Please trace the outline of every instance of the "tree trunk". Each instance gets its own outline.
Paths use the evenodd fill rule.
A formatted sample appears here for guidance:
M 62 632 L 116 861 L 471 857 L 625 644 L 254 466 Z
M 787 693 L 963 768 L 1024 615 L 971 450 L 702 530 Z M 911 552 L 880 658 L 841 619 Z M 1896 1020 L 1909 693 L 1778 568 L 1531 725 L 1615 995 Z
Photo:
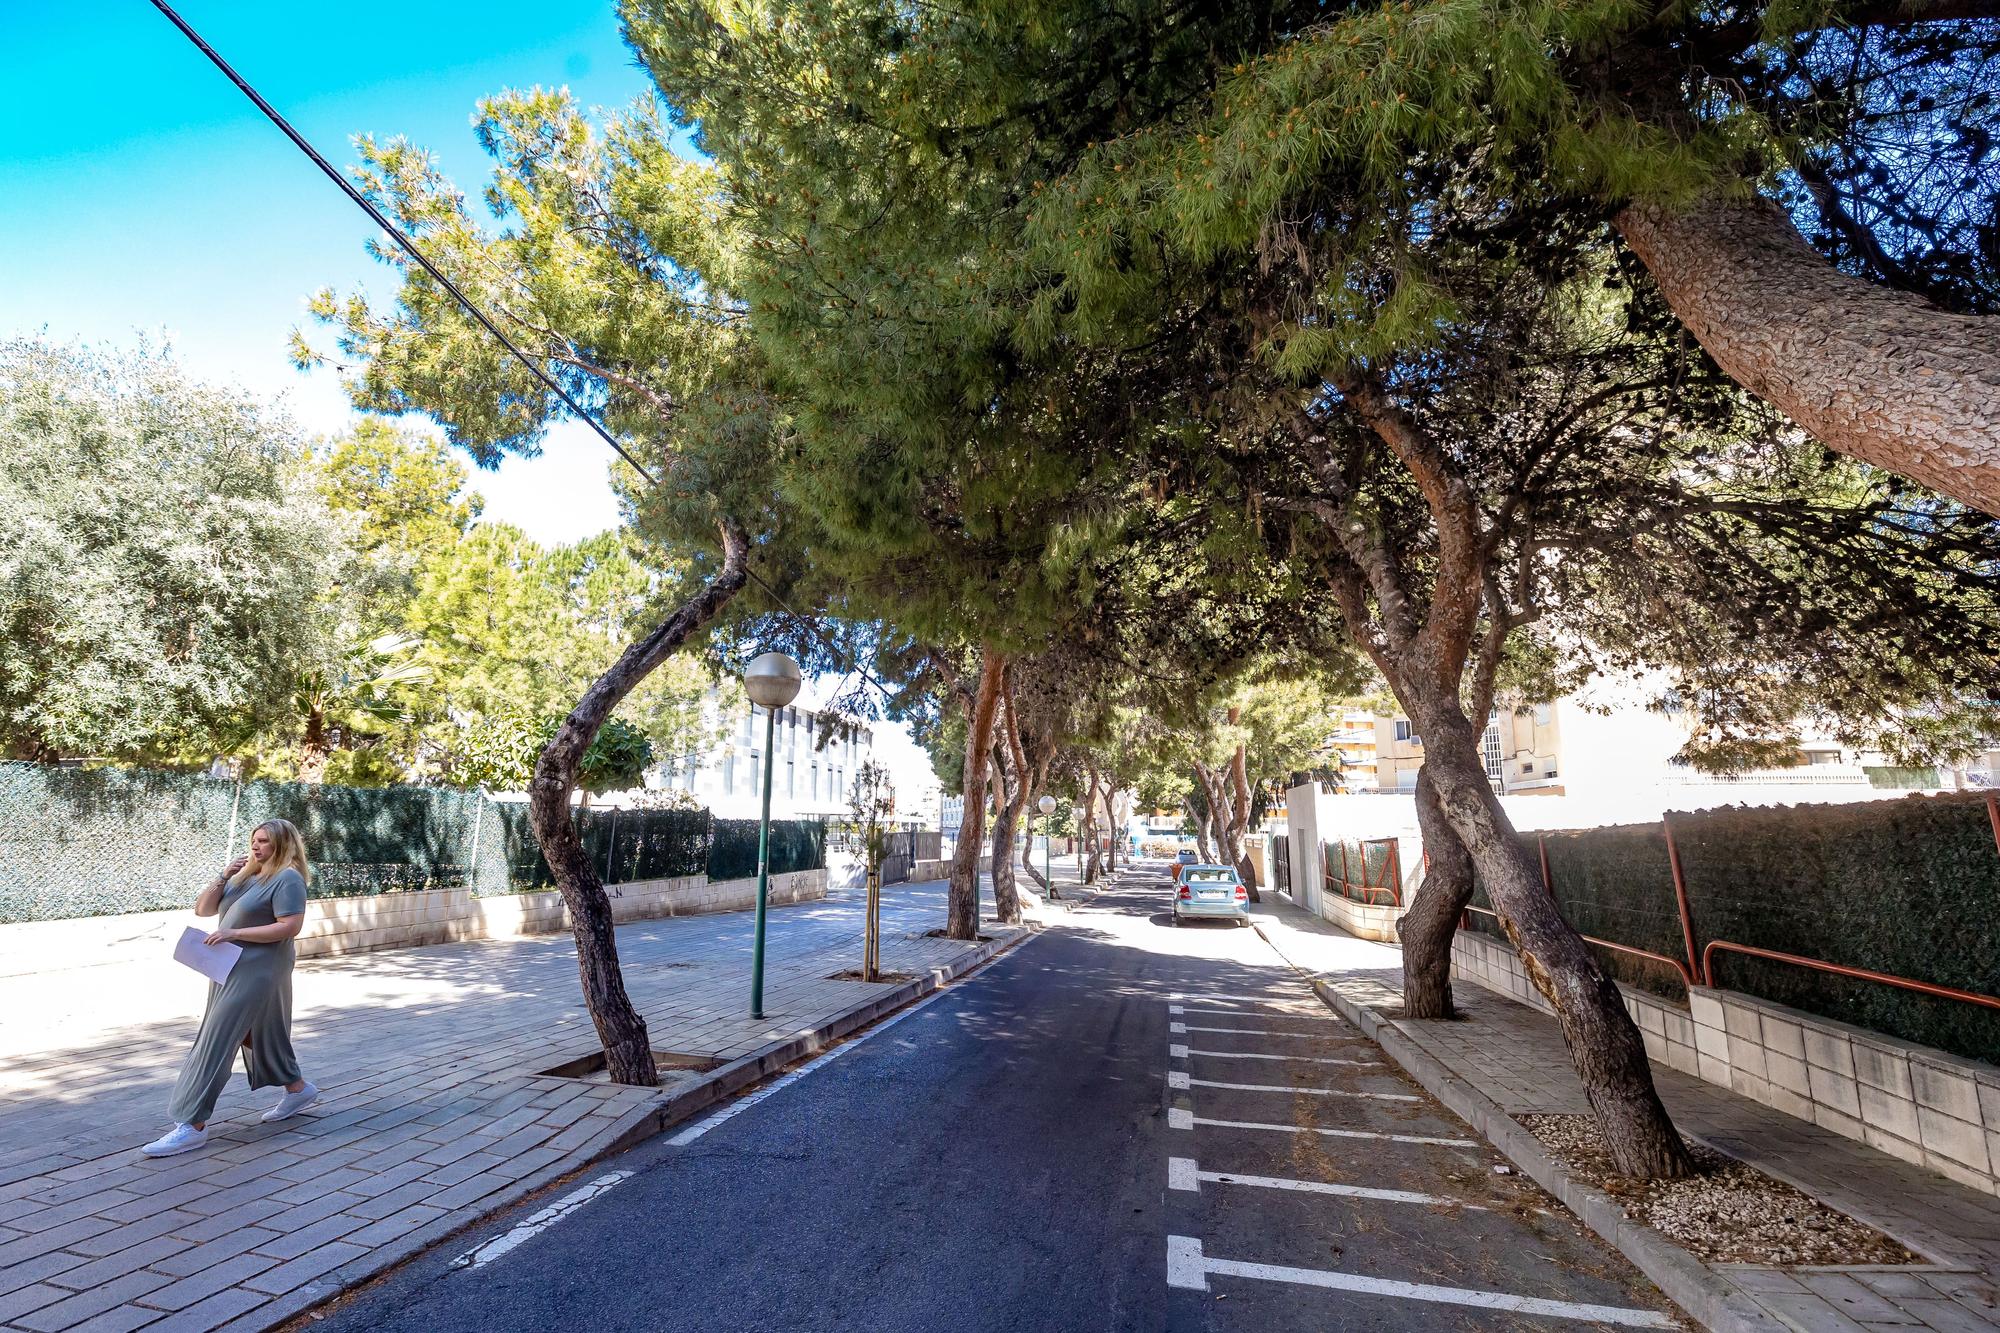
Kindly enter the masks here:
M 1261 901 L 1253 857 L 1249 855 L 1248 840 L 1253 797 L 1248 780 L 1246 747 L 1240 743 L 1235 749 L 1228 772 L 1231 851 L 1234 863 L 1252 902 Z M 1228 711 L 1232 726 L 1238 719 L 1238 710 L 1233 708 Z
M 1085 864 L 1082 872 L 1084 884 L 1094 884 L 1099 877 L 1100 865 L 1097 835 L 1096 809 L 1098 796 L 1098 779 L 1096 767 L 1093 763 L 1087 767 L 1087 784 L 1082 816 L 1080 820 L 1079 831 L 1083 841 Z
M 1197 845 L 1197 854 L 1203 864 L 1216 864 L 1216 856 L 1212 847 L 1210 837 L 1210 822 L 1205 810 L 1197 806 L 1191 796 L 1184 799 L 1184 808 L 1194 826 L 1194 835 Z
M 994 724 L 1005 663 L 1004 655 L 989 648 L 984 651 L 980 677 L 970 710 L 966 753 L 963 771 L 964 811 L 949 878 L 947 936 L 958 940 L 976 940 L 979 926 L 979 874 L 977 864 L 983 842 L 987 768 L 990 762 Z
M 1032 810 L 1046 788 L 1047 777 L 1054 755 L 1052 749 L 1034 764 L 1030 783 L 1023 804 L 1023 809 Z M 1054 897 L 1049 878 L 1043 875 L 1034 858 L 1034 843 L 1031 825 L 1030 836 L 1024 841 L 1021 864 L 1045 896 Z M 1048 839 L 1048 820 L 1043 818 L 1043 837 Z
M 583 755 L 617 705 L 693 634 L 709 623 L 745 584 L 749 543 L 744 529 L 732 519 L 722 520 L 723 564 L 711 581 L 651 632 L 627 648 L 615 664 L 593 682 L 538 758 L 529 787 L 531 823 L 571 918 L 584 999 L 605 1052 L 607 1072 L 615 1083 L 655 1087 L 659 1082 L 645 1022 L 632 1004 L 624 986 L 608 897 L 571 818 L 570 801 Z
M 1451 948 L 1459 918 L 1472 895 L 1474 883 L 1472 860 L 1442 810 L 1428 763 L 1419 769 L 1415 801 L 1427 862 L 1423 880 L 1397 925 L 1403 952 L 1404 986 L 1404 1018 L 1447 1020 L 1454 1016 L 1451 985 Z
M 330 745 L 324 711 L 317 703 L 308 708 L 299 754 L 298 780 L 304 783 L 315 784 L 322 782 L 330 756 Z
M 1921 298 L 1842 273 L 1809 247 L 1781 206 L 1763 198 L 1739 200 L 1710 197 L 1684 210 L 1637 204 L 1619 212 L 1613 221 L 1688 331 L 1732 378 L 1785 413 L 1829 448 L 1908 477 L 1975 508 L 2000 515 L 2000 320 L 1942 312 Z
M 1693 1164 L 1655 1089 L 1643 1043 L 1617 989 L 1577 934 L 1564 922 L 1492 790 L 1478 748 L 1478 734 L 1454 703 L 1413 710 L 1427 745 L 1423 771 L 1431 773 L 1442 812 L 1463 843 L 1532 982 L 1555 1008 L 1568 1048 L 1616 1169 L 1625 1176 L 1650 1179 L 1685 1176 Z
M 1014 838 L 1017 830 L 1020 790 L 1024 783 L 1021 775 L 1013 771 L 1004 746 L 994 746 L 993 762 L 995 819 L 991 842 L 991 875 L 997 919 L 1004 924 L 1020 924 L 1021 908 L 1016 879 Z

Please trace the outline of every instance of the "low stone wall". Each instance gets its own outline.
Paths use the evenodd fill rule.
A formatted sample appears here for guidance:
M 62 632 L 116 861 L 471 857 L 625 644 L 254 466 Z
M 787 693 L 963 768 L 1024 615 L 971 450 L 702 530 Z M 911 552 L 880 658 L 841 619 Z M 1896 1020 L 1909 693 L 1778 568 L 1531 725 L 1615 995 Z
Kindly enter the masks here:
M 1401 906 L 1361 903 L 1333 893 L 1320 893 L 1320 916 L 1359 938 L 1388 943 L 1398 942 L 1395 923 L 1404 910 Z
M 1652 1059 L 1988 1193 L 2000 1195 L 2000 1068 L 1946 1054 L 1740 993 L 1704 987 L 1692 988 L 1688 1010 L 1658 996 L 1620 987 Z M 1453 975 L 1547 1012 L 1550 1007 L 1528 980 L 1514 950 L 1504 940 L 1460 930 L 1453 945 Z
M 476 897 L 464 890 L 437 890 L 309 901 L 296 952 L 303 959 L 367 951 L 560 932 L 569 928 L 566 910 L 558 891 Z M 170 911 L 0 926 L 0 977 L 156 959 L 169 954 L 182 929 L 202 922 L 183 909 Z M 755 905 L 755 878 L 710 882 L 704 875 L 609 885 L 613 918 L 618 922 L 747 909 Z M 779 905 L 823 899 L 827 895 L 828 871 L 820 869 L 777 874 L 771 878 L 769 902 Z

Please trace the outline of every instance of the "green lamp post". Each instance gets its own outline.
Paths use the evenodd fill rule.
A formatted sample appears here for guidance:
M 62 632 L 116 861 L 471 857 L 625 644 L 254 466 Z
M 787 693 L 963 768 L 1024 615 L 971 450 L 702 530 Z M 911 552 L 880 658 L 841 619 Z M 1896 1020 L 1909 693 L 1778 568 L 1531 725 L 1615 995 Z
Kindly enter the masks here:
M 753 1019 L 763 1019 L 763 989 L 769 868 L 769 828 L 775 754 L 775 712 L 792 702 L 802 686 L 802 672 L 797 662 L 782 652 L 767 652 L 752 660 L 745 672 L 745 690 L 753 703 L 766 709 L 767 721 L 765 741 L 758 854 L 758 878 L 755 911 L 751 1006 Z

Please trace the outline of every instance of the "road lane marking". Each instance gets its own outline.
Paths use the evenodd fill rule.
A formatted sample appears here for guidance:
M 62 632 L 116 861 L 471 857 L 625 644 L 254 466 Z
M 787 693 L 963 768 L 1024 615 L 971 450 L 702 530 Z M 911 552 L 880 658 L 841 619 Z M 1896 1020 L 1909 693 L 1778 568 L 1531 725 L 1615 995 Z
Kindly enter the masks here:
M 1170 1025 L 1170 1030 L 1177 1033 L 1196 1032 L 1224 1033 L 1246 1035 L 1298 1037 L 1316 1039 L 1323 1039 L 1329 1034 L 1321 1032 L 1291 1031 L 1264 1029 L 1248 1029 L 1229 1027 L 1205 1026 L 1176 1023 Z
M 1198 1056 L 1233 1059 L 1249 1059 L 1338 1065 L 1379 1067 L 1382 1062 L 1366 1059 L 1351 1059 L 1332 1057 L 1313 1057 L 1251 1052 L 1234 1052 L 1192 1048 L 1180 1045 L 1170 1045 L 1170 1055 L 1183 1057 Z
M 1188 1029 L 1186 1024 L 1179 1022 L 1170 1022 L 1170 1033 L 1178 1035 L 1187 1033 Z
M 1170 1058 L 1186 1058 L 1190 1053 L 1189 1047 L 1183 1044 L 1175 1043 L 1170 1043 Z
M 727 1105 L 666 1139 L 668 1146 L 685 1146 L 737 1115 L 789 1086 L 828 1063 L 841 1057 L 870 1039 L 957 990 L 957 984 L 941 987 L 892 1016 L 873 1025 L 852 1039 L 834 1047 L 761 1088 Z
M 1182 1006 L 1171 1003 L 1168 1007 L 1169 1014 L 1174 1015 L 1182 1014 L 1184 1010 Z
M 1419 1192 L 1200 1170 L 1195 1159 L 1172 1157 L 1169 1161 L 1169 1188 L 1178 1190 L 1199 1192 L 1201 1181 L 1360 1198 L 1379 1201 L 1424 1205 L 1444 1205 L 1482 1211 L 1488 1210 L 1483 1206 Z
M 453 1260 L 451 1268 L 477 1269 L 502 1257 L 544 1230 L 581 1208 L 633 1174 L 627 1169 L 607 1173 L 569 1193 L 524 1220 L 505 1233 L 489 1240 Z
M 1174 1086 L 1191 1086 L 1233 1090 L 1295 1093 L 1306 1095 L 1318 1095 L 1404 1102 L 1417 1102 L 1422 1099 L 1415 1095 L 1327 1089 L 1286 1085 L 1265 1085 L 1227 1082 L 1188 1078 L 1188 1082 Z
M 1195 1116 L 1191 1110 L 1170 1107 L 1168 1114 L 1170 1128 L 1189 1130 L 1201 1126 L 1247 1129 L 1297 1134 L 1310 1132 L 1325 1136 L 1464 1148 L 1475 1148 L 1480 1145 L 1468 1139 L 1405 1135 L 1375 1132 L 1205 1118 Z
M 1650 1310 L 1572 1302 L 1500 1292 L 1403 1282 L 1354 1274 L 1210 1258 L 1204 1255 L 1200 1239 L 1173 1235 L 1167 1238 L 1167 1274 L 1169 1287 L 1206 1291 L 1210 1274 L 1317 1287 L 1392 1298 L 1635 1327 L 1674 1329 L 1675 1323 L 1665 1314 Z
M 1191 1082 L 1190 1077 L 1185 1071 L 1169 1071 L 1167 1075 L 1168 1088 L 1185 1090 L 1189 1088 Z
M 1324 1016 L 1333 1021 L 1341 1021 L 1334 1015 L 1327 1013 L 1317 994 L 1313 993 L 1299 996 L 1240 996 L 1219 994 L 1211 995 L 1191 995 L 1174 991 L 1167 997 L 1174 1003 L 1192 1003 L 1196 1004 L 1217 1003 L 1265 1005 L 1286 1004 L 1310 1005 L 1318 1008 L 1319 1014 L 1310 1016 Z

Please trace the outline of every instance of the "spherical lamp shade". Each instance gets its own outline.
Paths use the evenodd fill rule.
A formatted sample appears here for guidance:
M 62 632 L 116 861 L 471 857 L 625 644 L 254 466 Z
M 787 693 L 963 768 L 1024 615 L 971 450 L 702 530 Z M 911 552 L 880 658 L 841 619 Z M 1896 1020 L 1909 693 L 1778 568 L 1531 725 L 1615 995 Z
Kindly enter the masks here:
M 746 692 L 753 703 L 768 709 L 783 708 L 796 697 L 802 685 L 802 673 L 798 663 L 786 654 L 776 651 L 763 653 L 751 661 L 746 670 L 744 679 Z
M 1056 808 L 1057 802 L 1053 796 L 1044 794 L 1038 802 L 1038 808 L 1044 816 L 1052 815 Z

